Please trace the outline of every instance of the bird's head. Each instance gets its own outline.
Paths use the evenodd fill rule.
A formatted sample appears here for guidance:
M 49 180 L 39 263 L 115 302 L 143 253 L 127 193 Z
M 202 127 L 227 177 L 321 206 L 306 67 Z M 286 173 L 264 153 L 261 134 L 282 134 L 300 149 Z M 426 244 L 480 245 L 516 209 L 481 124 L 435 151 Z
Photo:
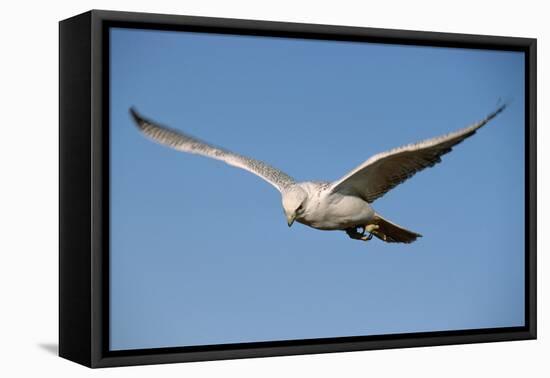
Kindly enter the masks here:
M 299 186 L 295 185 L 282 192 L 282 203 L 286 218 L 287 218 L 287 223 L 289 227 L 292 225 L 295 220 L 304 210 L 305 203 L 307 199 L 307 192 Z

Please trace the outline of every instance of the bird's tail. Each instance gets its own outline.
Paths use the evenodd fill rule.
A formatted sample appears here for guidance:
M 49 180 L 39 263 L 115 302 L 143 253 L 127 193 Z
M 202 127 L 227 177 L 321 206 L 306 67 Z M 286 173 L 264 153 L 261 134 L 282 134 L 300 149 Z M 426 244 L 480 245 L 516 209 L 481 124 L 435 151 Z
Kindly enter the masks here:
M 415 241 L 418 237 L 422 237 L 422 235 L 406 229 L 389 221 L 385 219 L 381 216 L 379 214 L 375 213 L 373 220 L 369 223 L 379 226 L 377 229 L 372 231 L 372 234 L 378 238 L 386 242 L 393 243 L 410 243 Z

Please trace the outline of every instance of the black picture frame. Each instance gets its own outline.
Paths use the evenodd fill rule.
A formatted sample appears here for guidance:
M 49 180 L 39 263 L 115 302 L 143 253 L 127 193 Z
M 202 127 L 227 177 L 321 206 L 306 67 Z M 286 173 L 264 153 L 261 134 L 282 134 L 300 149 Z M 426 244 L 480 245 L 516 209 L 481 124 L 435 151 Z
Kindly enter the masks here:
M 60 145 L 59 208 L 59 356 L 90 367 L 102 367 L 318 353 L 334 352 L 532 339 L 536 337 L 536 39 L 352 27 L 136 13 L 93 10 L 62 21 L 59 25 L 59 109 Z M 112 26 L 135 27 L 146 29 L 173 30 L 316 39 L 373 42 L 399 44 L 519 51 L 525 52 L 525 95 L 526 154 L 525 179 L 526 238 L 525 243 L 525 327 L 520 327 L 317 339 L 116 351 L 108 351 L 109 271 L 108 263 L 109 217 L 109 119 L 108 60 L 109 42 L 107 30 Z

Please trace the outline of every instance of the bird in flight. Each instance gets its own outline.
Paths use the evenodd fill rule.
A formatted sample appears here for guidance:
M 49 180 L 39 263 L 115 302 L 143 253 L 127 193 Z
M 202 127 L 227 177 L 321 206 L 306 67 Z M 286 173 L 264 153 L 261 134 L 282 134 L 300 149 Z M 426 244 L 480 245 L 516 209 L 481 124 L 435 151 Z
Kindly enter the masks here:
M 375 237 L 389 243 L 411 243 L 422 235 L 404 228 L 384 218 L 374 210 L 371 204 L 377 199 L 418 172 L 441 162 L 441 157 L 451 151 L 453 147 L 465 140 L 504 110 L 507 105 L 503 104 L 482 120 L 469 126 L 448 134 L 376 154 L 334 182 L 318 181 L 306 181 L 298 182 L 284 172 L 261 161 L 235 153 L 202 141 L 179 130 L 168 128 L 142 116 L 132 107 L 130 113 L 140 131 L 154 141 L 176 150 L 213 158 L 255 174 L 275 187 L 281 194 L 283 208 L 289 228 L 295 221 L 320 230 L 344 230 L 351 239 L 367 241 Z

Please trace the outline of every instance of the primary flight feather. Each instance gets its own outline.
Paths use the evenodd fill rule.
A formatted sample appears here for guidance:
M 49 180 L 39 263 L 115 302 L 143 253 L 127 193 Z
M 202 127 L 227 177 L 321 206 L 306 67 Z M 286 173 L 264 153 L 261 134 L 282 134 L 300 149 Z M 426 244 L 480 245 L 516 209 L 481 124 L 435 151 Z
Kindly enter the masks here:
M 352 239 L 369 240 L 374 236 L 386 242 L 411 243 L 422 235 L 406 229 L 383 218 L 373 210 L 371 203 L 418 172 L 441 162 L 441 157 L 452 150 L 455 146 L 474 134 L 507 107 L 505 103 L 477 123 L 454 132 L 417 143 L 403 146 L 373 156 L 335 182 L 297 182 L 287 174 L 261 161 L 238 154 L 200 140 L 181 131 L 162 126 L 140 115 L 134 108 L 129 109 L 132 117 L 143 134 L 156 142 L 180 151 L 201 155 L 222 161 L 228 164 L 248 171 L 260 177 L 278 189 L 282 197 L 282 203 L 289 227 L 295 221 L 320 230 L 344 230 Z

